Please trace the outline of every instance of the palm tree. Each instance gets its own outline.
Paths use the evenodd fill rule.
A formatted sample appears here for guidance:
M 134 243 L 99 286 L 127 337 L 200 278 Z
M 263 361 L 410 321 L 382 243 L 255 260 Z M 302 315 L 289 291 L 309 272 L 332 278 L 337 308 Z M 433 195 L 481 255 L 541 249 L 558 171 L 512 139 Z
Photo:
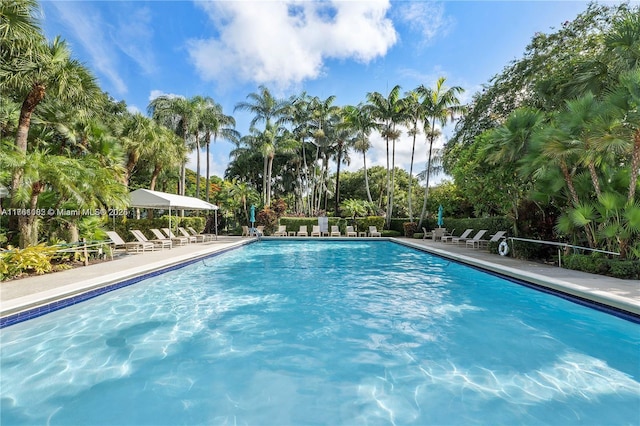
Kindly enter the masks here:
M 456 86 L 446 89 L 444 85 L 446 79 L 441 77 L 437 80 L 435 89 L 429 88 L 422 85 L 416 90 L 421 95 L 424 112 L 424 129 L 429 145 L 429 151 L 426 170 L 430 170 L 433 150 L 433 144 L 437 135 L 436 123 L 443 127 L 449 119 L 453 120 L 455 116 L 464 112 L 466 108 L 461 105 L 457 95 L 465 92 L 462 87 Z M 421 228 L 423 219 L 425 216 L 428 197 L 429 185 L 429 173 L 426 177 L 425 195 L 421 214 L 417 229 Z
M 270 198 L 269 165 L 275 153 L 274 143 L 278 130 L 280 117 L 286 110 L 287 106 L 286 102 L 275 98 L 265 86 L 261 85 L 259 88 L 259 93 L 250 93 L 247 97 L 248 101 L 240 102 L 236 104 L 234 110 L 248 111 L 255 114 L 250 123 L 250 129 L 254 135 L 259 135 L 260 142 L 258 144 L 264 160 L 263 183 L 263 203 L 269 206 Z M 264 132 L 260 132 L 255 126 L 263 121 L 265 124 Z
M 206 148 L 206 200 L 209 201 L 210 197 L 210 145 L 212 135 L 214 143 L 219 137 L 233 142 L 239 140 L 240 135 L 234 128 L 236 124 L 234 117 L 224 114 L 222 105 L 212 102 L 207 105 L 201 116 L 201 126 L 204 133 L 204 141 Z
M 30 0 L 21 1 L 9 0 L 0 3 L 0 52 L 1 62 L 0 69 L 1 93 L 11 94 L 11 98 L 21 105 L 14 140 L 14 145 L 18 153 L 25 155 L 28 151 L 29 132 L 31 125 L 32 116 L 47 94 L 51 97 L 80 106 L 90 104 L 97 99 L 100 92 L 94 78 L 84 66 L 72 58 L 66 43 L 59 38 L 55 38 L 51 43 L 47 43 L 34 17 L 38 7 L 37 2 Z M 13 207 L 20 207 L 20 197 L 16 196 L 23 183 L 24 167 L 12 168 L 11 187 L 11 203 Z M 15 216 L 9 219 L 9 229 L 14 230 L 23 228 Z M 32 241 L 28 236 L 21 236 L 23 241 Z
M 314 168 L 314 176 L 312 192 L 312 200 L 315 199 L 313 203 L 315 210 L 320 210 L 322 203 L 322 197 L 324 193 L 325 211 L 329 196 L 327 180 L 328 180 L 329 153 L 328 153 L 330 142 L 328 136 L 333 117 L 340 112 L 340 108 L 334 104 L 336 97 L 332 95 L 323 100 L 317 96 L 311 98 L 309 107 L 310 111 L 310 115 L 309 130 L 314 144 L 316 148 Z
M 298 178 L 300 186 L 300 198 L 302 211 L 311 216 L 312 208 L 309 171 L 306 148 L 308 139 L 311 135 L 311 98 L 305 91 L 299 95 L 291 97 L 288 103 L 287 113 L 283 118 L 293 126 L 293 133 L 295 138 L 298 139 L 301 152 L 299 158 L 302 166 L 298 168 Z
M 278 121 L 284 111 L 287 105 L 285 101 L 275 98 L 265 86 L 261 85 L 259 88 L 259 93 L 251 93 L 246 97 L 251 101 L 246 101 L 237 103 L 234 109 L 234 112 L 239 110 L 244 111 L 248 111 L 255 114 L 250 123 L 250 127 L 254 127 L 259 123 L 264 122 L 265 126 L 273 121 Z
M 354 144 L 354 148 L 363 155 L 364 174 L 366 191 L 369 203 L 373 203 L 370 190 L 367 168 L 366 157 L 366 152 L 370 149 L 371 145 L 369 138 L 370 133 L 377 128 L 377 124 L 372 115 L 372 105 L 360 104 L 357 106 L 347 106 L 342 109 L 345 115 L 345 121 L 351 125 L 357 133 Z
M 509 208 L 514 220 L 514 230 L 517 236 L 519 220 L 519 205 L 526 192 L 531 188 L 531 173 L 525 172 L 529 166 L 528 161 L 524 160 L 531 149 L 532 138 L 536 131 L 540 130 L 544 120 L 544 115 L 541 111 L 529 108 L 519 108 L 510 115 L 502 126 L 487 131 L 482 134 L 482 140 L 486 142 L 480 153 L 485 162 L 492 166 L 499 165 L 506 175 L 512 177 L 503 181 L 502 185 L 507 188 L 503 191 L 509 195 Z M 479 137 L 477 142 L 482 144 Z M 522 173 L 517 173 L 518 169 Z
M 346 114 L 342 113 L 334 119 L 336 121 L 332 127 L 332 133 L 330 139 L 334 141 L 333 150 L 335 159 L 337 166 L 336 172 L 335 193 L 334 192 L 335 202 L 334 211 L 336 216 L 340 216 L 340 174 L 341 164 L 344 163 L 348 165 L 350 162 L 349 151 L 355 143 L 356 138 L 354 136 L 356 132 L 351 125 L 345 121 Z
M 386 142 L 387 180 L 387 198 L 386 221 L 386 227 L 390 226 L 393 208 L 393 195 L 395 183 L 395 144 L 401 133 L 396 128 L 397 125 L 405 121 L 405 116 L 404 103 L 400 95 L 401 86 L 395 85 L 391 90 L 386 98 L 381 94 L 377 92 L 371 92 L 367 94 L 367 101 L 373 107 L 372 114 L 379 122 L 379 129 Z M 389 141 L 392 140 L 391 168 L 389 164 Z
M 261 193 L 263 193 L 264 175 L 266 175 L 266 168 L 261 174 L 259 165 L 264 165 L 264 159 L 260 151 L 260 133 L 256 128 L 251 128 L 249 135 L 243 136 L 235 142 L 236 147 L 230 153 L 230 162 L 225 172 L 225 180 L 231 180 L 236 179 L 244 182 L 248 182 Z
M 623 128 L 623 135 L 627 138 L 627 142 L 625 151 L 630 154 L 630 179 L 627 199 L 630 205 L 634 202 L 637 191 L 638 174 L 640 173 L 640 112 L 638 106 L 640 103 L 640 67 L 636 69 L 622 74 L 620 77 L 620 85 L 608 100 L 611 104 L 619 108 L 619 112 L 622 117 Z
M 0 5 L 0 54 L 5 61 L 9 61 L 25 54 L 32 50 L 35 41 L 38 44 L 43 41 L 41 30 L 34 18 L 38 10 L 38 2 L 35 0 L 5 0 Z
M 148 157 L 152 156 L 155 150 L 155 142 L 157 135 L 154 131 L 160 125 L 153 122 L 153 121 L 139 113 L 134 114 L 129 114 L 125 120 L 120 138 L 121 142 L 126 153 L 126 161 L 125 165 L 126 173 L 124 182 L 127 186 L 135 168 L 141 157 Z
M 413 169 L 415 149 L 416 138 L 419 133 L 418 124 L 423 117 L 422 104 L 420 101 L 420 96 L 416 90 L 413 90 L 405 94 L 405 108 L 406 108 L 408 124 L 411 126 L 408 132 L 411 137 L 412 135 L 412 145 L 409 178 L 408 203 L 408 209 L 410 222 L 413 222 L 412 195 L 413 191 L 412 189 L 413 181 Z
M 149 149 L 145 150 L 144 154 L 153 168 L 149 185 L 149 190 L 155 190 L 158 178 L 163 170 L 167 168 L 177 169 L 182 165 L 187 154 L 187 148 L 183 143 L 182 139 L 177 136 L 173 131 L 161 125 L 155 124 L 150 131 L 153 133 L 150 140 Z
M 195 103 L 183 97 L 166 95 L 162 95 L 152 100 L 148 106 L 148 113 L 158 122 L 173 130 L 179 136 L 183 139 L 185 146 L 188 146 L 188 139 L 192 128 L 192 123 L 196 118 Z M 186 181 L 186 158 L 181 167 L 179 186 L 179 194 L 184 196 Z
M 587 62 L 581 66 L 580 70 L 572 82 L 572 92 L 580 96 L 585 94 L 584 88 L 598 87 L 610 92 L 607 101 L 619 109 L 622 116 L 623 128 L 631 130 L 627 135 L 631 141 L 629 145 L 631 174 L 627 200 L 633 202 L 637 189 L 637 180 L 640 167 L 640 131 L 637 105 L 640 97 L 640 48 L 640 16 L 636 10 L 626 10 L 621 17 L 613 22 L 610 30 L 604 34 L 604 56 L 595 60 L 599 63 Z M 594 69 L 603 69 L 605 72 L 593 72 Z M 601 95 L 599 90 L 595 95 Z

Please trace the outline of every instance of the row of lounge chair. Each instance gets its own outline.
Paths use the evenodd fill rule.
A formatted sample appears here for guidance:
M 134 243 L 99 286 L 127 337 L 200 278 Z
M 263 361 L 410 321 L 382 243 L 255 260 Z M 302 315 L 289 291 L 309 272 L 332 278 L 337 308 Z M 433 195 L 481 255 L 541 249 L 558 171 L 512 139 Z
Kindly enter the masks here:
M 277 231 L 272 235 L 283 237 L 289 236 L 308 237 L 309 235 L 307 225 L 301 225 L 298 231 L 293 231 L 287 232 L 286 225 L 280 225 Z M 322 233 L 319 225 L 313 225 L 310 237 L 317 237 L 325 236 L 334 237 L 339 237 L 343 236 L 338 226 L 334 225 L 330 226 L 330 231 Z M 361 236 L 377 237 L 381 237 L 381 233 L 377 230 L 376 226 L 369 226 L 369 233 L 361 232 Z M 353 226 L 347 226 L 344 236 L 349 237 L 357 237 L 358 235 Z
M 506 231 L 499 231 L 492 235 L 490 239 L 483 239 L 484 235 L 489 231 L 485 230 L 480 230 L 472 237 L 469 236 L 473 233 L 473 229 L 467 229 L 459 236 L 452 235 L 455 230 L 453 230 L 448 234 L 444 228 L 438 228 L 430 233 L 427 232 L 425 228 L 423 228 L 424 234 L 423 239 L 430 235 L 434 241 L 440 241 L 444 243 L 449 243 L 459 245 L 464 243 L 468 247 L 475 249 L 487 248 L 491 242 L 497 242 L 504 238 L 506 234 Z
M 137 241 L 125 242 L 123 238 L 115 231 L 108 231 L 106 232 L 113 245 L 114 249 L 124 248 L 128 252 L 133 251 L 138 252 L 153 251 L 157 248 L 163 249 L 166 248 L 171 248 L 175 245 L 184 245 L 192 243 L 212 241 L 217 237 L 213 234 L 204 234 L 198 233 L 193 227 L 177 227 L 178 230 L 181 235 L 177 236 L 168 228 L 156 229 L 150 229 L 156 238 L 148 239 L 141 230 L 130 230 Z

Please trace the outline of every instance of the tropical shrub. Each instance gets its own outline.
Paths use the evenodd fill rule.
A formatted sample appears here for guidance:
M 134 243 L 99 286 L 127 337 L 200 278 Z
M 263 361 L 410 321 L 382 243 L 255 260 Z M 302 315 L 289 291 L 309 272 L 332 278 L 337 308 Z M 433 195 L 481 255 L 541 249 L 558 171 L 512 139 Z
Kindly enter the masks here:
M 256 218 L 256 226 L 264 226 L 264 231 L 265 235 L 270 235 L 274 233 L 277 229 L 278 225 L 278 217 L 275 211 L 268 207 L 266 207 L 257 213 Z
M 609 261 L 610 272 L 610 276 L 623 279 L 633 279 L 637 280 L 640 279 L 640 261 L 632 261 L 628 260 L 624 261 L 621 260 L 617 261 Z
M 404 236 L 411 238 L 416 231 L 417 229 L 417 223 L 415 222 L 406 222 L 403 224 Z
M 611 276 L 616 278 L 625 279 L 640 279 L 640 261 L 636 260 L 628 260 L 612 259 L 605 257 L 600 254 L 595 253 L 590 255 L 580 254 L 572 254 L 563 256 L 563 266 L 569 269 L 577 270 L 589 273 Z
M 17 277 L 25 273 L 30 273 L 43 274 L 54 270 L 51 261 L 55 254 L 57 249 L 54 247 L 43 244 L 37 244 L 39 245 L 29 246 L 23 249 L 15 248 L 8 251 L 0 253 L 0 280 L 5 280 Z

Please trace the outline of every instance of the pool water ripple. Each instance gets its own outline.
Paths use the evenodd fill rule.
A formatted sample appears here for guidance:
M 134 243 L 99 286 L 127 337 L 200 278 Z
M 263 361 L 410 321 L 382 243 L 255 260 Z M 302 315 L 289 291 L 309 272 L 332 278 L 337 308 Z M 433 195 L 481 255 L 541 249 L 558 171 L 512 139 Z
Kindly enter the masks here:
M 628 424 L 636 422 L 640 402 L 639 325 L 401 246 L 384 242 L 262 242 L 233 251 L 104 295 L 89 301 L 1 330 L 1 424 L 310 424 Z

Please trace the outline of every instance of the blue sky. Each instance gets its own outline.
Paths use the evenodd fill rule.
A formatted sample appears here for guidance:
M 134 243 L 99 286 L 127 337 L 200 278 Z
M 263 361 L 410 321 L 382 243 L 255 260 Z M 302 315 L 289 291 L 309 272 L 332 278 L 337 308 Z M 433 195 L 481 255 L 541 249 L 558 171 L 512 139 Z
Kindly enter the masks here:
M 45 1 L 41 3 L 43 13 L 42 26 L 48 39 L 60 34 L 69 44 L 75 56 L 94 72 L 102 89 L 118 100 L 124 100 L 132 111 L 145 112 L 150 100 L 161 94 L 210 96 L 223 106 L 225 113 L 234 115 L 241 133 L 247 133 L 250 115 L 232 110 L 262 83 L 282 98 L 303 91 L 322 98 L 337 95 L 336 105 L 356 104 L 364 100 L 368 92 L 376 91 L 385 94 L 398 83 L 405 92 L 423 84 L 432 87 L 438 77 L 445 76 L 447 86 L 463 86 L 465 102 L 510 61 L 521 57 L 526 46 L 536 32 L 551 32 L 586 9 L 588 3 L 580 1 L 331 1 L 243 1 Z M 233 145 L 219 140 L 211 149 L 212 174 L 223 176 Z M 368 165 L 385 165 L 385 142 L 375 134 L 372 138 L 373 147 L 367 158 Z M 404 133 L 397 146 L 396 165 L 409 169 L 411 139 Z M 423 138 L 416 145 L 416 170 L 424 170 L 427 150 Z M 362 168 L 362 158 L 354 152 L 349 170 Z M 449 125 L 438 144 L 442 145 L 452 129 Z M 193 159 L 188 167 L 195 169 Z

